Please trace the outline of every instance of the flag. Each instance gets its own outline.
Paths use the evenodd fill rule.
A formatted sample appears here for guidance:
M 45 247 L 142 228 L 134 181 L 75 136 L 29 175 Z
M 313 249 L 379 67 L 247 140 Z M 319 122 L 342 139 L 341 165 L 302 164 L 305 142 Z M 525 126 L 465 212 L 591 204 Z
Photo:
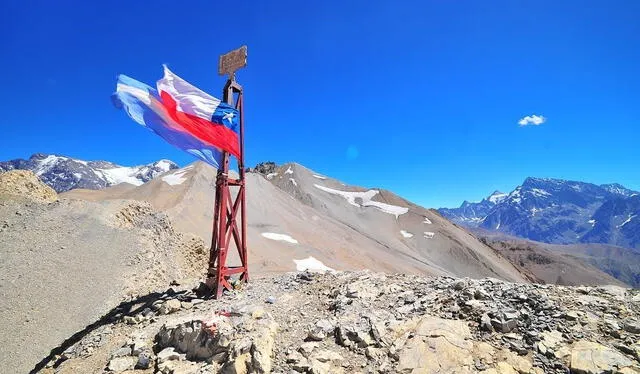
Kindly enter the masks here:
M 172 119 L 181 125 L 191 134 L 206 143 L 213 145 L 238 157 L 240 156 L 238 133 L 239 116 L 237 110 L 218 99 L 202 91 L 171 72 L 168 68 L 164 65 L 164 77 L 156 83 L 163 103 Z
M 158 83 L 158 87 L 162 86 L 166 89 L 160 92 L 143 83 L 124 75 L 119 75 L 116 91 L 112 97 L 115 106 L 123 109 L 136 122 L 155 133 L 169 143 L 218 168 L 222 161 L 222 152 L 227 151 L 239 157 L 238 126 L 239 120 L 237 110 L 191 85 L 174 74 L 165 67 L 165 76 Z M 202 117 L 209 111 L 211 114 L 208 121 Z

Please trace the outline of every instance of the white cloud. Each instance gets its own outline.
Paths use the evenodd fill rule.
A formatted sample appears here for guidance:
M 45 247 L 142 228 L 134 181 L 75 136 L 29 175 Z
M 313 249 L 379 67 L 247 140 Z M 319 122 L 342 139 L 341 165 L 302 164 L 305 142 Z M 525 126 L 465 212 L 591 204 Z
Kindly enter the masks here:
M 534 115 L 528 116 L 526 116 L 519 120 L 518 123 L 520 126 L 535 125 L 539 125 L 545 122 L 548 119 L 543 116 Z

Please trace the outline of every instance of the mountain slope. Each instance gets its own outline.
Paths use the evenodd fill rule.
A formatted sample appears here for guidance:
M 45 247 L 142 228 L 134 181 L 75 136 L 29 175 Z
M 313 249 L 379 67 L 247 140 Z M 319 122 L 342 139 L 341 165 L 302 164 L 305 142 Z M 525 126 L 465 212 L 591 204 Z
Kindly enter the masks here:
M 130 167 L 125 167 L 105 161 L 85 161 L 64 156 L 54 155 L 48 155 L 39 153 L 31 156 L 28 160 L 18 159 L 0 162 L 0 172 L 18 169 L 32 171 L 45 183 L 60 193 L 76 188 L 93 189 L 99 189 L 123 183 L 128 183 L 134 185 L 140 185 L 167 171 L 179 168 L 176 164 L 168 160 L 161 160 L 150 164 Z
M 637 210 L 634 202 L 639 198 L 637 193 L 618 184 L 597 185 L 589 183 L 545 178 L 528 178 L 500 201 L 488 209 L 486 199 L 479 203 L 463 204 L 460 208 L 448 209 L 439 209 L 442 214 L 463 225 L 497 231 L 533 240 L 550 243 L 566 244 L 586 242 L 606 243 L 624 246 L 638 247 L 640 242 L 633 221 L 628 228 L 624 228 L 624 221 L 633 218 Z M 484 216 L 469 214 L 470 209 L 474 212 L 487 212 Z M 597 227 L 596 211 L 603 222 Z
M 294 269 L 311 256 L 329 267 L 341 270 L 371 269 L 385 271 L 480 277 L 487 276 L 525 282 L 525 279 L 512 264 L 466 231 L 443 218 L 436 212 L 415 205 L 387 191 L 369 190 L 357 187 L 344 186 L 339 182 L 295 164 L 288 164 L 265 176 L 258 173 L 247 173 L 248 235 L 250 265 L 254 272 L 285 271 Z M 93 200 L 114 199 L 130 199 L 147 200 L 157 209 L 167 212 L 180 230 L 198 234 L 209 242 L 211 234 L 211 224 L 216 170 L 199 161 L 187 167 L 164 175 L 138 187 L 124 188 L 118 186 L 98 191 L 74 190 L 62 195 L 69 198 L 80 198 Z
M 633 195 L 629 197 L 623 197 L 613 198 L 607 201 L 598 208 L 592 216 L 592 229 L 579 239 L 581 242 L 590 243 L 602 243 L 613 244 L 625 247 L 634 248 L 640 248 L 640 195 Z
M 145 295 L 151 291 L 164 290 L 172 279 L 199 279 L 207 261 L 202 242 L 193 236 L 180 234 L 173 229 L 165 214 L 154 212 L 148 204 L 131 201 L 108 201 L 94 202 L 59 199 L 53 190 L 41 183 L 33 173 L 25 171 L 12 171 L 0 174 L 0 289 L 2 293 L 0 300 L 0 342 L 0 365 L 3 373 L 27 373 L 39 361 L 64 340 L 93 323 L 116 306 L 128 295 Z

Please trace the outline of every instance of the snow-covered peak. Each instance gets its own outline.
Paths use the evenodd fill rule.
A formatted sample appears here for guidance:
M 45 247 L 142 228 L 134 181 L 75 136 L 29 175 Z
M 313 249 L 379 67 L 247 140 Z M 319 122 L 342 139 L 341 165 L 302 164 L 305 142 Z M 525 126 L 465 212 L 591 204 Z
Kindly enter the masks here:
M 504 200 L 508 195 L 508 194 L 495 190 L 487 199 L 487 200 L 494 204 L 497 204 Z
M 58 192 L 63 192 L 74 188 L 99 189 L 122 183 L 127 183 L 135 185 L 140 185 L 160 175 L 178 167 L 174 162 L 164 159 L 146 165 L 130 166 L 122 166 L 106 161 L 87 161 L 61 155 L 36 153 L 27 160 L 17 159 L 0 163 L 0 172 L 14 169 L 31 170 L 45 183 L 53 188 Z
M 604 184 L 599 187 L 601 187 L 611 193 L 627 197 L 631 197 L 638 193 L 637 192 L 629 189 L 617 183 L 613 183 L 611 184 Z

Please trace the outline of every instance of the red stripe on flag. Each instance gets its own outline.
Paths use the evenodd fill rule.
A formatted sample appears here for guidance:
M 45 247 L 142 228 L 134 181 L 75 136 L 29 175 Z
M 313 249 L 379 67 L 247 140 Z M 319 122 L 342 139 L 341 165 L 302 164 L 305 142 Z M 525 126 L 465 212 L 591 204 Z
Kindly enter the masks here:
M 239 158 L 240 156 L 238 134 L 232 130 L 223 125 L 214 123 L 210 121 L 194 115 L 182 112 L 177 109 L 177 104 L 171 95 L 161 90 L 160 94 L 164 106 L 165 106 L 170 117 L 179 124 L 183 126 L 186 131 L 190 134 L 203 142 L 228 152 Z

